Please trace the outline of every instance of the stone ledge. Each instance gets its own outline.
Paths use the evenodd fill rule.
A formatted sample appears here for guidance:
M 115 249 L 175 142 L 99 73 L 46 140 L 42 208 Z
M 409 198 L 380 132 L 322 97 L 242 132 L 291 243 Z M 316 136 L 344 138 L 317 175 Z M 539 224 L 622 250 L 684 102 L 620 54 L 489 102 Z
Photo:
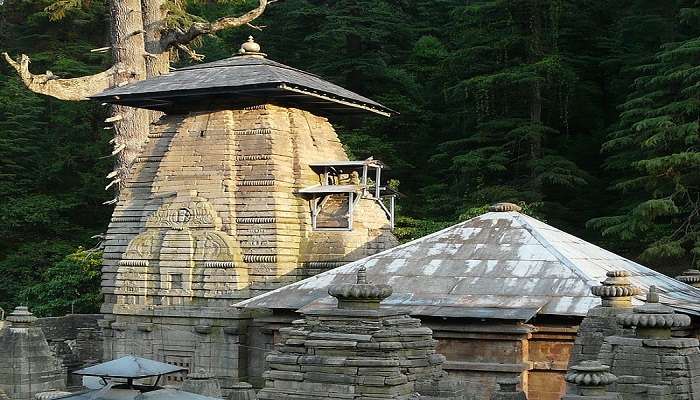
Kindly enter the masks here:
M 445 361 L 442 368 L 446 370 L 473 371 L 504 372 L 509 372 L 520 373 L 531 369 L 530 363 L 514 364 L 488 363 L 453 361 Z

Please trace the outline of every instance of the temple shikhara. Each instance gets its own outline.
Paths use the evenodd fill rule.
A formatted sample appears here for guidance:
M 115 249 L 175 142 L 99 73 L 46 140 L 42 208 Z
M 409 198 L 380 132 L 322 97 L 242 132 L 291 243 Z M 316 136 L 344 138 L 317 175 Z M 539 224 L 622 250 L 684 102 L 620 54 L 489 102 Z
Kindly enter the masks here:
M 97 96 L 100 101 L 162 111 L 166 114 L 155 124 L 120 196 L 107 233 L 103 272 L 104 307 L 105 346 L 113 357 L 129 353 L 160 359 L 190 368 L 206 367 L 227 385 L 241 376 L 239 348 L 246 316 L 232 308 L 231 304 L 343 264 L 393 247 L 391 200 L 383 197 L 380 162 L 373 160 L 350 161 L 330 122 L 323 116 L 329 113 L 363 113 L 392 114 L 386 107 L 307 73 L 270 60 L 252 39 L 242 45 L 240 53 L 228 59 L 178 70 L 164 76 L 111 90 Z
M 311 74 L 271 60 L 251 37 L 234 57 L 179 69 L 165 75 L 109 89 L 93 98 L 104 103 L 149 109 L 159 116 L 121 188 L 104 243 L 101 314 L 37 318 L 24 306 L 0 318 L 0 400 L 104 399 L 281 400 L 326 399 L 371 400 L 393 399 L 680 400 L 700 399 L 700 271 L 689 270 L 674 279 L 603 249 L 527 215 L 514 203 L 496 203 L 484 214 L 401 245 L 393 234 L 396 193 L 388 189 L 386 165 L 376 158 L 350 160 L 330 121 L 360 115 L 390 117 L 394 110 Z

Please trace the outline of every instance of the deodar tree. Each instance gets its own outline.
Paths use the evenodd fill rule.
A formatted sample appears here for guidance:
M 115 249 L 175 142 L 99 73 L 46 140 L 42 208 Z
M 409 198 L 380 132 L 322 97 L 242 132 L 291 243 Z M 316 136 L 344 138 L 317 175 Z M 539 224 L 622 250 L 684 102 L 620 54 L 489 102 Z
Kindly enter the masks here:
M 26 86 L 34 92 L 65 100 L 77 101 L 84 100 L 109 88 L 168 73 L 171 58 L 179 52 L 183 52 L 194 59 L 201 60 L 200 56 L 193 51 L 190 45 L 204 35 L 212 34 L 225 29 L 249 24 L 263 13 L 268 4 L 268 0 L 259 0 L 254 8 L 242 15 L 223 17 L 211 22 L 187 14 L 184 0 L 109 0 L 110 7 L 111 37 L 110 46 L 95 51 L 112 51 L 113 65 L 108 69 L 94 75 L 61 80 L 49 72 L 42 74 L 34 74 L 29 71 L 30 58 L 24 54 L 15 59 L 3 52 L 5 59 L 17 72 Z M 111 116 L 105 121 L 114 125 L 113 154 L 116 158 L 115 170 L 107 176 L 111 181 L 106 187 L 119 187 L 125 180 L 130 166 L 137 155 L 148 133 L 149 125 L 157 115 L 153 112 L 122 106 L 113 106 Z M 83 0 L 57 0 L 47 8 L 55 20 L 62 18 L 69 9 L 83 6 Z

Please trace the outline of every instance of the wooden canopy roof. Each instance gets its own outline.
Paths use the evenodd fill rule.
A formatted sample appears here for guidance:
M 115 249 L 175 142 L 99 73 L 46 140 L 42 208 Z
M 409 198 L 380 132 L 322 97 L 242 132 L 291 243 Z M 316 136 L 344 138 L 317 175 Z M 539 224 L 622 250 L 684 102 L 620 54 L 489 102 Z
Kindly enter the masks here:
M 259 104 L 270 103 L 325 113 L 340 114 L 369 112 L 387 116 L 395 114 L 393 110 L 363 96 L 324 80 L 317 76 L 268 59 L 261 53 L 248 54 L 244 53 L 226 59 L 179 69 L 167 74 L 110 89 L 91 98 L 108 103 L 165 111 L 181 109 L 190 110 L 197 108 L 212 108 L 219 105 L 232 106 L 250 106 Z

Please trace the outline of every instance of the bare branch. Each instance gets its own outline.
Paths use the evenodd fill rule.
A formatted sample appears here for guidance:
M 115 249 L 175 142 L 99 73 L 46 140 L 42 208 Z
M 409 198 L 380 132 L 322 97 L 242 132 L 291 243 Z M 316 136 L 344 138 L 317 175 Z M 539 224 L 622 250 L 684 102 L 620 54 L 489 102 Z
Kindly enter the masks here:
M 269 0 L 259 0 L 259 5 L 254 9 L 238 17 L 224 17 L 212 22 L 194 22 L 186 32 L 178 29 L 170 31 L 164 34 L 161 39 L 161 48 L 166 49 L 180 45 L 186 45 L 200 36 L 208 34 L 212 34 L 225 29 L 246 25 L 262 15 L 268 4 Z
M 192 49 L 187 46 L 180 44 L 176 44 L 176 47 L 187 54 L 191 59 L 197 62 L 200 62 L 204 60 L 205 56 L 201 54 L 196 53 L 196 51 Z
M 116 65 L 107 70 L 94 75 L 87 76 L 69 79 L 60 79 L 48 71 L 46 74 L 34 75 L 29 70 L 30 58 L 22 53 L 18 61 L 14 60 L 6 53 L 2 53 L 7 63 L 15 69 L 26 86 L 33 92 L 50 96 L 63 100 L 87 100 L 89 96 L 97 94 L 111 87 L 113 84 L 115 72 L 118 69 Z

